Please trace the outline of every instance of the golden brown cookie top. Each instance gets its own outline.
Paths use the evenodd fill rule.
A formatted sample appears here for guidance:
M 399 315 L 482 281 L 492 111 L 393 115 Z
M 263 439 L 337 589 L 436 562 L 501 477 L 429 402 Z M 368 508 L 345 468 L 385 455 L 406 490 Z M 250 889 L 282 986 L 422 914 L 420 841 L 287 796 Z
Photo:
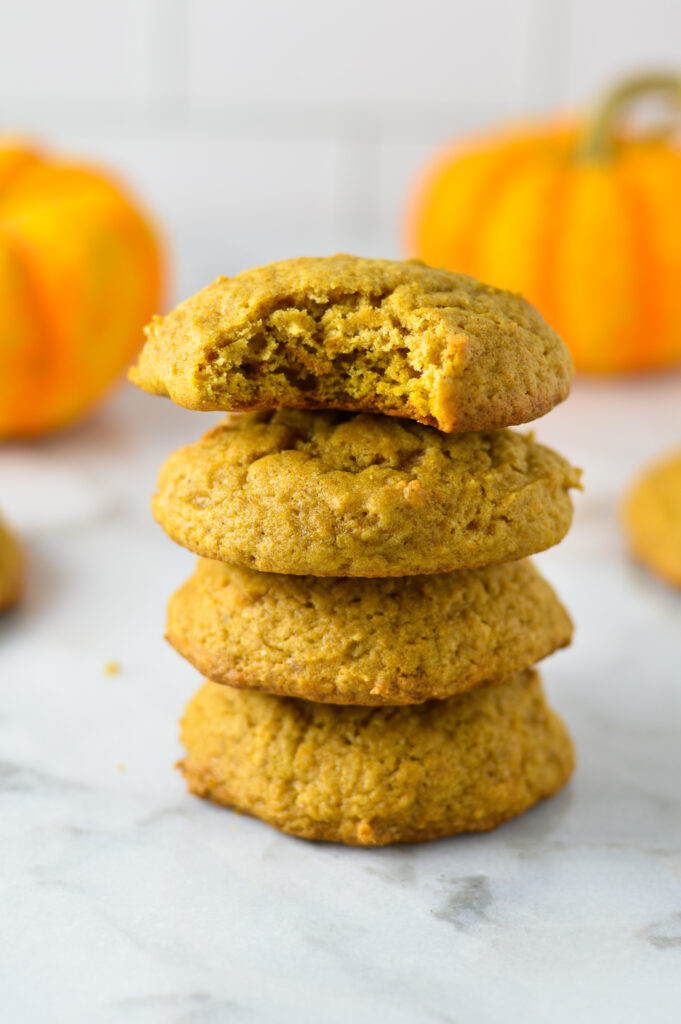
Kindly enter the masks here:
M 681 587 L 681 450 L 677 450 L 651 465 L 633 485 L 624 502 L 623 513 L 625 527 L 631 548 L 635 556 L 651 570 L 672 584 Z
M 237 690 L 207 682 L 189 703 L 182 724 L 182 740 L 188 752 L 181 766 L 191 792 L 257 816 L 293 835 L 363 845 L 423 840 L 465 831 L 490 829 L 554 792 L 568 780 L 574 764 L 572 745 L 563 724 L 546 706 L 538 674 L 526 671 L 499 685 L 483 687 L 449 699 L 407 707 L 340 707 Z
M 468 276 L 431 268 L 418 261 L 394 261 L 342 256 L 285 260 L 217 280 L 164 317 L 156 317 L 147 329 L 147 342 L 130 376 L 135 384 L 151 393 L 170 396 L 178 404 L 194 409 L 231 411 L 285 407 L 330 408 L 381 413 L 413 419 L 448 432 L 493 429 L 536 419 L 568 396 L 573 366 L 565 345 L 534 308 L 520 296 L 485 285 Z
M 232 686 L 338 704 L 387 705 L 414 703 L 464 692 L 485 681 L 500 680 L 532 665 L 571 640 L 572 621 L 549 585 L 528 560 L 468 571 L 394 579 L 344 579 L 262 573 L 202 558 L 193 575 L 169 601 L 167 639 L 207 677 Z
M 156 518 L 174 540 L 200 555 L 264 571 L 321 576 L 400 576 L 465 569 L 525 557 L 560 541 L 568 530 L 573 512 L 568 490 L 579 485 L 579 472 L 556 453 L 517 432 L 506 430 L 450 435 L 412 422 L 373 415 L 286 410 L 230 417 L 199 441 L 172 454 L 161 469 L 153 508 Z

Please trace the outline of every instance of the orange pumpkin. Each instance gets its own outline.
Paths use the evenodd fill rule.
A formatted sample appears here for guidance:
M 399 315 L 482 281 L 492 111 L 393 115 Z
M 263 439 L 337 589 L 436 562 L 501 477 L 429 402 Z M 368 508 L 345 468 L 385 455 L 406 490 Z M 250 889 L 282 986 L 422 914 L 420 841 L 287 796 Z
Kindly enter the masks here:
M 141 343 L 141 329 L 158 307 L 161 282 L 160 246 L 147 218 L 114 182 L 90 168 L 52 161 L 30 148 L 0 142 L 0 439 L 36 435 L 67 424 L 88 410 L 129 361 Z
M 453 147 L 428 169 L 413 201 L 408 228 L 410 253 L 434 265 L 467 272 L 490 283 L 522 293 L 540 309 L 569 345 L 578 368 L 599 372 L 640 370 L 681 361 L 681 152 L 660 133 L 643 135 L 621 127 L 631 102 L 649 93 L 680 103 L 681 80 L 665 75 L 628 81 L 611 92 L 587 122 L 557 122 L 519 128 Z

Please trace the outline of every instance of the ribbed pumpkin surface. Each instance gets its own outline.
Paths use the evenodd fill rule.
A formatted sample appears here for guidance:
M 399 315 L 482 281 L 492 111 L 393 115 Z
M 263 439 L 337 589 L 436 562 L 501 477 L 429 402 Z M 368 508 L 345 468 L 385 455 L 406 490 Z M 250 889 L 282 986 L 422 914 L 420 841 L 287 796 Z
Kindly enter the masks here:
M 141 329 L 158 307 L 161 274 L 159 248 L 149 222 L 116 185 L 96 172 L 79 166 L 51 162 L 36 153 L 18 147 L 0 146 L 0 438 L 36 435 L 69 423 L 89 408 L 131 358 L 142 342 Z
M 581 124 L 556 123 L 532 128 L 522 127 L 448 150 L 426 173 L 412 204 L 409 225 L 409 250 L 429 263 L 472 274 L 495 285 L 519 291 L 536 306 L 567 343 L 579 368 L 592 371 L 633 370 L 666 365 L 681 358 L 681 153 L 662 139 L 643 138 L 618 131 L 610 136 L 601 156 L 586 155 L 580 150 L 584 130 Z

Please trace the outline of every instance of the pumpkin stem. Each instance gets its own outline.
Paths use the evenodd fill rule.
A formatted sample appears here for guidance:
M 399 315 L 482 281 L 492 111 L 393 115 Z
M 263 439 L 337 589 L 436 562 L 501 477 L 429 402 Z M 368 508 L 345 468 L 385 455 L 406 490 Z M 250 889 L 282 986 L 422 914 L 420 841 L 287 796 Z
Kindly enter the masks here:
M 586 124 L 583 136 L 577 148 L 576 155 L 580 160 L 602 161 L 612 156 L 617 129 L 624 115 L 632 103 L 643 97 L 657 94 L 667 99 L 676 110 L 677 114 L 681 111 L 681 75 L 658 73 L 641 75 L 623 82 L 610 89 L 596 106 Z

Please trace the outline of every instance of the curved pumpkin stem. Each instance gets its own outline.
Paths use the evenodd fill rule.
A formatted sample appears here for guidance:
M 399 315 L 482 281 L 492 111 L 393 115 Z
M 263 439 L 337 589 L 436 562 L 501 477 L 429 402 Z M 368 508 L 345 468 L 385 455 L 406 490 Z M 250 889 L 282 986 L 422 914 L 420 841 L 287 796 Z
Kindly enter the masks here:
M 681 76 L 673 74 L 660 74 L 644 74 L 627 80 L 611 89 L 596 107 L 587 122 L 582 139 L 577 148 L 576 153 L 577 159 L 598 161 L 607 159 L 612 155 L 615 133 L 624 115 L 633 102 L 645 97 L 656 94 L 667 99 L 681 119 Z

